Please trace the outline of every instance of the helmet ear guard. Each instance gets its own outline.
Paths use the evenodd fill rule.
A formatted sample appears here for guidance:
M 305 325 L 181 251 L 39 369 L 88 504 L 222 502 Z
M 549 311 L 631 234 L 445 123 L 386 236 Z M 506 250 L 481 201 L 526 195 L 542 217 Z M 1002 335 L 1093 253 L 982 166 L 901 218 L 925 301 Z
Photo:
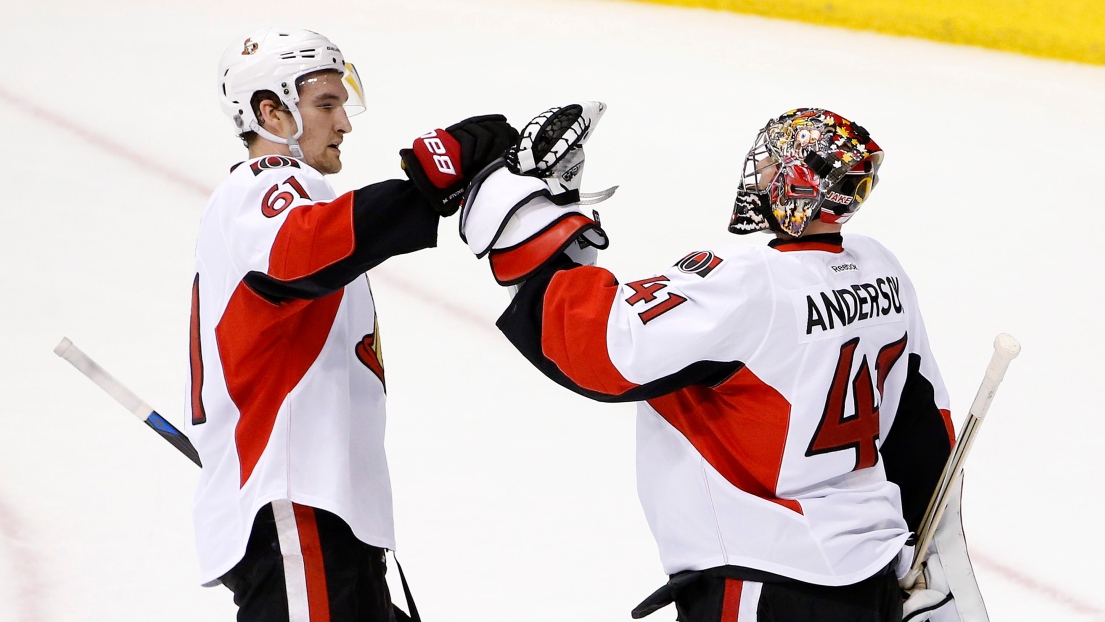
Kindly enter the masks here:
M 800 108 L 773 119 L 762 129 L 745 159 L 743 179 L 735 204 L 729 230 L 738 234 L 769 230 L 800 237 L 814 217 L 829 223 L 845 223 L 868 197 L 878 180 L 877 171 L 883 159 L 883 152 L 871 139 L 867 130 L 828 110 Z

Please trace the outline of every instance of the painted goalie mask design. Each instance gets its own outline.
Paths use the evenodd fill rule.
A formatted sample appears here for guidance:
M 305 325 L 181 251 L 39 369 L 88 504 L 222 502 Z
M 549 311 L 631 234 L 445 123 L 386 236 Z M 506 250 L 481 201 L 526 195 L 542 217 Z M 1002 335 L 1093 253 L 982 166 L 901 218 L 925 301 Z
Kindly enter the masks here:
M 858 210 L 878 181 L 877 172 L 884 154 L 864 128 L 830 111 L 813 108 L 799 108 L 771 120 L 761 131 L 745 159 L 741 187 L 738 191 L 729 228 L 730 232 L 740 234 L 769 230 L 800 237 L 815 216 L 828 223 L 844 223 Z

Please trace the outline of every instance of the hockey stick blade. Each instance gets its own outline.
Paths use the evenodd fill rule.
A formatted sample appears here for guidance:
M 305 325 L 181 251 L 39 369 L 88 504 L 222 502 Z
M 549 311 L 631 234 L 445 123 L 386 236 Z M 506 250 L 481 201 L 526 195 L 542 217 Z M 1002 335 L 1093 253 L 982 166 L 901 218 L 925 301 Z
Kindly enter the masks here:
M 53 352 L 66 360 L 128 410 L 181 452 L 198 466 L 202 466 L 198 452 L 186 436 L 89 357 L 67 338 L 63 338 Z
M 1010 335 L 1002 333 L 995 338 L 993 355 L 984 375 L 981 385 L 971 406 L 956 443 L 943 471 L 939 482 L 918 528 L 914 559 L 909 572 L 903 581 L 904 585 L 913 585 L 921 575 L 923 563 L 927 555 L 927 550 L 934 536 L 948 503 L 948 493 L 962 476 L 963 465 L 976 437 L 980 426 L 986 415 L 1011 361 L 1019 355 L 1022 346 Z

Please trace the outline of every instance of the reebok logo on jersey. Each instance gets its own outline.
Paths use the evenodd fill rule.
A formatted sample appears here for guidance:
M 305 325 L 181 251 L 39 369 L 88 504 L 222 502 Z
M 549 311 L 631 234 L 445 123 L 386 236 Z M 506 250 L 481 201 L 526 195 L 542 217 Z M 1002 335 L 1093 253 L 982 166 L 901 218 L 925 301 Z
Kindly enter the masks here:
M 854 263 L 845 263 L 847 264 L 834 265 L 830 267 L 833 271 L 837 273 L 849 271 L 858 271 L 858 266 Z
M 857 322 L 879 319 L 886 320 L 902 315 L 904 309 L 900 297 L 900 284 L 898 277 L 877 278 L 874 283 L 862 283 L 839 289 L 805 294 L 806 314 L 805 335 L 815 334 L 815 329 L 821 333 L 849 326 Z

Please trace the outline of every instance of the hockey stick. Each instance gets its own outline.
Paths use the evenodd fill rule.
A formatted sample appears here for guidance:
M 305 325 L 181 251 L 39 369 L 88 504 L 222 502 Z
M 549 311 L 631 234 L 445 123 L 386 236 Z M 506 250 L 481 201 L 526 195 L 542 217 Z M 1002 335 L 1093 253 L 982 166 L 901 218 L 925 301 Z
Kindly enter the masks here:
M 53 352 L 65 359 L 122 405 L 190 459 L 198 466 L 202 466 L 198 452 L 187 437 L 90 358 L 67 338 L 63 338 Z
M 963 464 L 998 388 L 1011 361 L 1019 355 L 1021 348 L 1017 340 L 1008 334 L 1002 333 L 997 336 L 994 342 L 994 352 L 974 401 L 971 406 L 959 437 L 942 473 L 939 484 L 932 497 L 917 531 L 914 559 L 909 572 L 902 583 L 910 586 L 921 576 L 923 563 L 927 555 L 927 551 L 948 503 L 948 493 L 962 476 Z

